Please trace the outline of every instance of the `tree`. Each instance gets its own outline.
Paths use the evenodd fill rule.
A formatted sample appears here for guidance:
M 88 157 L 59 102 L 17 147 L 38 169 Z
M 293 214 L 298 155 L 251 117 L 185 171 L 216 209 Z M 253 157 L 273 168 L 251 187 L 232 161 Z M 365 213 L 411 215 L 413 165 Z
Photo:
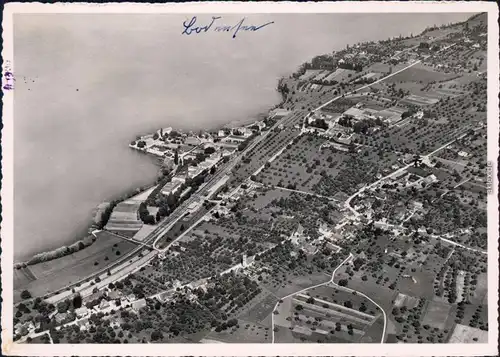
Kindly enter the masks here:
M 27 290 L 23 290 L 21 293 L 21 298 L 24 300 L 31 298 L 31 293 Z
M 64 313 L 68 311 L 69 307 L 69 301 L 67 300 L 65 300 L 57 304 L 57 309 L 59 313 Z
M 151 340 L 153 341 L 162 340 L 163 338 L 163 334 L 159 331 L 156 330 L 151 333 Z
M 177 165 L 178 165 L 179 161 L 178 149 L 176 149 L 174 155 L 174 164 Z
M 77 294 L 77 295 L 73 297 L 73 301 L 72 302 L 74 309 L 80 308 L 82 305 L 82 298 L 80 294 Z
M 207 146 L 204 150 L 204 154 L 209 155 L 215 152 L 215 148 L 210 146 L 208 148 Z

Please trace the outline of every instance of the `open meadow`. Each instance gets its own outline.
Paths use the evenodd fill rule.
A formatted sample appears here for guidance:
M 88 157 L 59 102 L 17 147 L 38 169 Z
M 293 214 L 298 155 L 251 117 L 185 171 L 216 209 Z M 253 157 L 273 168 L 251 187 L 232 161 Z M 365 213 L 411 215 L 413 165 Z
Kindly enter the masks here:
M 34 296 L 42 296 L 46 294 L 62 288 L 70 284 L 75 283 L 88 276 L 103 270 L 123 255 L 129 252 L 137 246 L 134 244 L 103 231 L 96 233 L 97 239 L 93 244 L 77 252 L 64 257 L 26 267 L 36 279 L 28 282 L 26 281 L 15 280 L 14 284 L 15 297 L 19 297 L 20 292 L 27 289 Z

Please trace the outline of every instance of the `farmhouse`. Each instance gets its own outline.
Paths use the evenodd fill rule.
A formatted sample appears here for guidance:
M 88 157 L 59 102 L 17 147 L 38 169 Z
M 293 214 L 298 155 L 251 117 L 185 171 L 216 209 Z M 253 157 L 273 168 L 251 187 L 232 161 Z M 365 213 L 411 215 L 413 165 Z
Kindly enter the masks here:
M 203 279 L 202 279 L 192 282 L 187 285 L 187 287 L 193 290 L 197 290 L 196 289 L 201 287 L 205 285 L 206 284 L 208 280 L 205 278 Z
M 85 300 L 91 302 L 99 299 L 103 297 L 104 295 L 104 291 L 102 290 L 100 290 L 87 297 Z
M 230 142 L 228 142 L 220 141 L 222 142 L 218 145 L 222 148 L 227 152 L 229 152 L 228 151 L 232 153 L 238 148 L 239 144 L 234 143 Z
M 119 298 L 120 298 L 121 295 L 119 291 L 114 290 L 107 292 L 107 297 L 111 300 L 115 300 Z
M 235 128 L 232 130 L 232 134 L 236 136 L 241 136 L 245 138 L 247 138 L 253 134 L 253 132 L 251 129 L 244 127 L 237 127 L 239 128 Z
M 193 147 L 197 146 L 201 144 L 201 140 L 198 138 L 194 136 L 189 136 L 184 140 L 184 144 L 189 146 Z
M 437 177 L 433 174 L 430 175 L 425 178 L 424 178 L 423 182 L 426 182 L 424 183 L 429 184 L 434 183 L 438 181 Z
M 99 309 L 103 310 L 109 307 L 110 305 L 108 301 L 103 299 L 99 305 Z
M 390 176 L 391 181 L 392 180 L 397 180 L 402 177 L 408 174 L 407 173 L 406 171 L 400 171 Z
M 227 135 L 225 131 L 221 129 L 221 130 L 218 131 L 217 136 L 220 138 L 222 138 L 226 136 Z
M 59 314 L 55 315 L 55 319 L 58 325 L 59 324 L 60 324 L 64 322 L 68 316 L 68 314 L 66 313 L 57 313 Z
M 257 127 L 259 131 L 260 130 L 263 130 L 266 126 L 265 122 L 263 121 L 258 121 L 254 123 L 247 127 L 252 128 Z
M 81 307 L 76 309 L 75 310 L 76 315 L 79 319 L 80 318 L 87 316 L 89 313 L 89 311 L 87 307 Z
M 392 124 L 402 119 L 402 114 L 403 114 L 405 110 L 401 108 L 397 107 L 393 107 L 380 111 L 379 111 L 377 115 L 381 117 L 386 122 L 390 124 Z
M 171 301 L 173 298 L 175 294 L 175 290 L 170 290 L 166 292 L 165 292 L 160 295 L 158 299 L 162 302 Z
M 309 243 L 304 242 L 300 245 L 300 249 L 303 250 L 306 255 L 313 255 L 317 253 L 318 251 L 318 247 Z
M 340 151 L 347 152 L 349 151 L 349 147 L 347 145 L 343 145 L 336 143 L 331 143 L 331 145 L 330 146 Z
M 351 107 L 343 113 L 344 115 L 353 117 L 353 118 L 357 120 L 374 119 L 373 112 L 372 110 L 356 108 L 357 107 Z
M 222 141 L 220 142 L 224 143 L 239 144 L 245 141 L 247 139 L 243 136 L 231 135 L 227 136 L 220 140 Z
M 89 329 L 90 327 L 89 319 L 87 318 L 82 320 L 81 320 L 77 322 L 78 327 L 79 325 L 80 331 L 85 331 Z
M 423 208 L 423 203 L 418 201 L 413 201 L 411 202 L 415 208 L 416 209 L 422 210 Z
M 132 303 L 132 308 L 135 312 L 139 312 L 140 310 L 141 309 L 147 306 L 147 303 L 145 299 L 141 299 Z

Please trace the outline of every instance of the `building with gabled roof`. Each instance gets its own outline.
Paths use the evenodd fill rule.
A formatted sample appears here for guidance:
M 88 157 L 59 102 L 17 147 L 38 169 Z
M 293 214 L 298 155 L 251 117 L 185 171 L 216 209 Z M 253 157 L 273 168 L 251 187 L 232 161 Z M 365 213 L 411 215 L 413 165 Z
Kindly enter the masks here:
M 89 311 L 87 307 L 83 306 L 82 307 L 75 309 L 75 313 L 78 318 L 81 318 L 87 316 L 89 313 Z
M 141 299 L 132 303 L 132 309 L 137 312 L 141 311 L 139 310 L 147 306 L 147 303 L 145 299 Z

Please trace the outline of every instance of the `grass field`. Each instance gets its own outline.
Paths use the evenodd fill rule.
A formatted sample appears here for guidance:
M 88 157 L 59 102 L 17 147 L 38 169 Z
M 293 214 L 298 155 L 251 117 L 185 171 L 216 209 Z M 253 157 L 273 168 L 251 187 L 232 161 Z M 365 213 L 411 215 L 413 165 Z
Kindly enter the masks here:
M 375 63 L 369 67 L 368 66 L 368 70 L 371 72 L 386 73 L 387 73 L 390 71 L 391 65 L 379 62 L 377 63 Z
M 377 309 L 374 304 L 364 297 L 358 294 L 354 294 L 350 291 L 345 290 L 341 287 L 334 286 L 329 284 L 316 288 L 307 291 L 307 295 L 325 302 L 327 303 L 343 305 L 348 301 L 352 304 L 352 309 L 359 310 L 362 304 L 366 306 L 366 313 L 373 315 L 377 314 Z
M 255 323 L 259 323 L 262 325 L 268 326 L 264 321 L 266 318 L 273 310 L 275 305 L 278 300 L 274 295 L 270 293 L 265 293 L 265 290 L 262 294 L 262 297 L 258 297 L 255 302 L 251 303 L 248 309 L 244 311 L 237 317 L 240 319 L 248 322 Z
M 356 72 L 356 71 L 345 69 L 338 68 L 333 72 L 323 79 L 323 80 L 328 81 L 332 81 L 334 80 L 338 82 L 342 82 L 350 78 L 349 75 L 353 76 Z
M 326 274 L 322 272 L 314 273 L 308 275 L 295 277 L 293 276 L 289 276 L 281 283 L 273 284 L 273 282 L 264 285 L 267 289 L 277 296 L 281 297 L 321 283 L 327 282 L 330 277 Z
M 322 70 L 306 70 L 306 72 L 298 79 L 303 80 L 309 80 L 313 78 L 322 72 Z
M 433 98 L 428 96 L 411 94 L 400 101 L 400 103 L 419 106 L 423 106 L 436 104 L 439 100 L 440 99 Z
M 380 341 L 382 329 L 378 321 L 382 315 L 370 301 L 362 297 L 343 290 L 339 290 L 333 286 L 323 286 L 284 299 L 282 303 L 278 305 L 277 312 L 274 317 L 278 331 L 287 329 L 291 333 L 275 333 L 275 342 L 292 342 L 297 338 L 303 342 L 359 342 L 363 337 L 366 342 Z M 353 305 L 345 306 L 346 301 L 354 301 Z M 368 335 L 364 334 L 367 329 L 370 333 Z M 365 308 L 360 308 L 362 302 Z M 362 299 L 361 303 L 355 301 Z M 373 328 L 374 323 L 378 326 Z M 344 293 L 345 297 L 341 297 Z
M 427 306 L 427 309 L 422 322 L 423 325 L 429 325 L 434 328 L 444 329 L 446 322 L 450 315 L 451 305 L 444 303 L 434 301 L 430 301 Z
M 394 304 L 394 306 L 400 308 L 404 306 L 408 308 L 414 308 L 418 303 L 418 299 L 401 293 L 399 293 L 395 299 Z
M 488 343 L 488 331 L 486 331 L 459 324 L 457 324 L 449 341 L 449 343 Z
M 434 293 L 433 285 L 434 279 L 434 274 L 426 271 L 418 271 L 413 272 L 409 271 L 405 273 L 412 277 L 410 278 L 401 277 L 398 281 L 397 285 L 397 289 L 404 294 L 417 297 L 424 297 L 429 299 L 433 297 Z
M 19 269 L 14 269 L 14 287 L 20 287 L 28 285 L 30 282 L 35 280 L 36 278 L 31 271 L 29 265 L 28 267 Z
M 441 72 L 434 71 L 432 68 L 422 64 L 418 64 L 391 77 L 386 81 L 391 83 L 406 82 L 410 82 L 412 81 L 427 84 L 427 83 L 445 81 L 457 76 L 453 74 L 448 74 Z
M 287 328 L 282 327 L 278 327 L 276 331 L 274 333 L 275 343 L 305 343 L 309 342 L 311 343 L 314 341 L 309 341 L 306 339 L 302 340 L 300 339 L 300 335 Z
M 271 342 L 271 336 L 270 329 L 261 325 L 247 322 L 242 320 L 238 320 L 238 325 L 232 328 L 219 332 L 213 331 L 206 336 L 206 339 L 219 341 L 225 343 L 267 343 Z
M 82 250 L 67 256 L 47 262 L 34 265 L 29 267 L 36 279 L 26 284 L 14 286 L 15 296 L 25 289 L 31 292 L 32 296 L 42 296 L 48 293 L 59 289 L 71 283 L 74 283 L 92 274 L 101 270 L 118 259 L 124 254 L 132 250 L 137 245 L 116 237 L 104 231 L 97 233 L 98 238 L 93 244 Z
M 488 284 L 487 273 L 480 273 L 478 276 L 477 280 L 477 284 L 473 295 L 470 299 L 473 304 L 486 304 L 488 303 L 488 299 L 487 292 Z
M 367 328 L 364 335 L 359 342 L 364 343 L 378 343 L 381 341 L 383 328 L 384 328 L 384 321 L 382 316 L 378 318 L 369 326 Z
M 257 210 L 260 210 L 264 208 L 269 205 L 272 201 L 281 199 L 282 198 L 288 198 L 291 194 L 291 192 L 278 189 L 270 189 L 258 194 L 256 198 L 249 202 L 249 205 Z
M 392 310 L 392 302 L 396 296 L 397 292 L 386 287 L 376 284 L 375 280 L 362 281 L 360 277 L 355 276 L 348 280 L 348 284 L 347 287 L 349 288 L 363 293 L 379 304 L 386 312 Z M 341 279 L 347 278 L 349 276 L 347 274 L 339 269 L 335 275 L 335 282 L 337 282 Z

